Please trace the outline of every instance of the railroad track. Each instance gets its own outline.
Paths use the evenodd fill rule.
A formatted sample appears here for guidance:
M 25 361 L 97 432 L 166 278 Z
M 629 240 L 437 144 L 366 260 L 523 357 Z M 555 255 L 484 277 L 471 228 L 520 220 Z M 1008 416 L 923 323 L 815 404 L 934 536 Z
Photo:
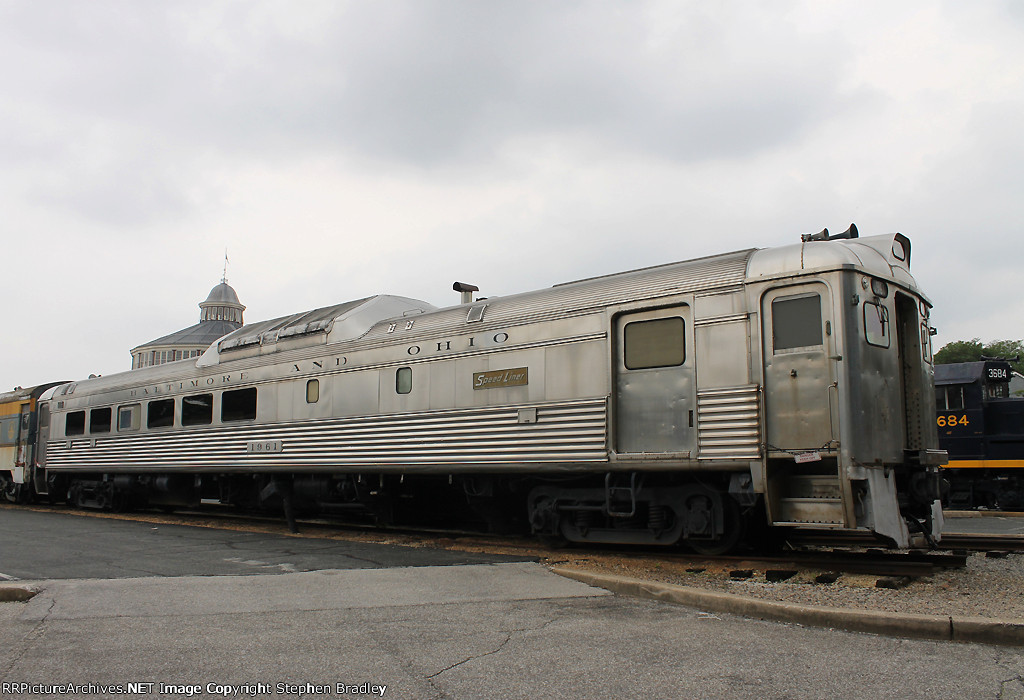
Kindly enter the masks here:
M 961 549 L 975 551 L 997 551 L 1020 552 L 1024 551 L 1024 536 L 1008 534 L 976 534 L 948 533 L 943 535 L 940 546 L 952 549 Z
M 644 549 L 622 546 L 578 545 L 563 549 L 550 549 L 532 537 L 502 535 L 448 528 L 392 527 L 317 519 L 297 520 L 301 533 L 346 539 L 352 537 L 423 546 L 435 546 L 516 554 L 544 559 L 556 559 L 561 551 L 575 558 L 599 558 L 612 556 L 627 560 L 655 560 L 695 569 L 712 566 L 720 568 L 724 565 L 739 572 L 754 570 L 768 572 L 783 579 L 787 572 L 812 571 L 912 578 L 930 576 L 945 569 L 964 567 L 971 551 L 1024 551 L 1024 536 L 950 534 L 943 537 L 941 552 L 889 551 L 877 548 L 877 540 L 869 536 L 847 533 L 841 538 L 835 533 L 801 533 L 786 540 L 791 550 L 781 552 L 710 556 L 687 553 L 676 548 Z M 185 525 L 230 526 L 246 529 L 257 527 L 284 531 L 286 527 L 282 518 L 245 513 L 214 507 L 165 514 L 153 512 L 111 514 L 86 511 L 61 505 L 14 506 L 54 512 Z
M 704 558 L 681 555 L 678 560 L 694 562 L 728 562 L 739 571 L 752 570 L 765 571 L 768 578 L 782 577 L 785 572 L 819 571 L 824 574 L 836 573 L 860 574 L 878 576 L 918 578 L 933 575 L 945 569 L 960 568 L 966 566 L 969 554 L 951 554 L 900 552 L 886 552 L 878 550 L 856 551 L 832 551 L 824 552 L 788 552 L 774 555 L 730 556 Z
M 992 551 L 997 550 L 1015 552 L 1024 551 L 1024 535 L 1002 534 L 944 533 L 935 549 L 942 550 Z M 795 547 L 825 546 L 868 547 L 878 547 L 882 545 L 877 538 L 865 533 L 847 532 L 840 533 L 832 532 L 803 532 L 793 534 L 787 538 L 787 543 Z

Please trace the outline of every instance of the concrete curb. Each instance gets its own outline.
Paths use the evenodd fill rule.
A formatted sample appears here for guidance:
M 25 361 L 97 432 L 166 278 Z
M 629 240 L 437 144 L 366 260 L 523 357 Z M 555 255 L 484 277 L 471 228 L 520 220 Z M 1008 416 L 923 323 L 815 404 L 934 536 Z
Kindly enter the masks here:
M 735 614 L 755 618 L 899 637 L 1013 646 L 1024 646 L 1024 621 L 937 615 L 921 615 L 835 608 L 771 601 L 690 587 L 648 581 L 561 567 L 551 567 L 553 573 L 620 594 L 675 603 L 709 611 Z
M 32 588 L 23 585 L 3 584 L 0 587 L 0 603 L 5 602 L 23 602 L 28 600 L 35 596 L 38 592 Z

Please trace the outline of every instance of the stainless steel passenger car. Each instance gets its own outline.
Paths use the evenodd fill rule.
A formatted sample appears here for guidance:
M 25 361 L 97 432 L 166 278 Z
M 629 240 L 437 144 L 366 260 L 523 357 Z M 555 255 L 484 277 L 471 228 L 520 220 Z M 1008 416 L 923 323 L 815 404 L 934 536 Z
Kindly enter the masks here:
M 237 504 L 327 509 L 365 508 L 385 520 L 410 503 L 434 512 L 468 504 L 493 525 L 524 523 L 541 535 L 572 540 L 671 544 L 682 540 L 706 552 L 730 548 L 745 530 L 765 531 L 767 526 L 870 530 L 900 546 L 940 537 L 937 465 L 944 460 L 937 447 L 927 302 L 910 273 L 910 239 L 900 234 L 858 238 L 853 228 L 839 237 L 807 236 L 799 244 L 764 250 L 747 250 L 564 284 L 515 296 L 481 299 L 442 309 L 402 297 L 376 296 L 242 328 L 218 341 L 200 358 L 60 386 L 44 395 L 53 415 L 47 442 L 34 476 L 35 489 L 93 506 L 182 505 L 209 498 Z

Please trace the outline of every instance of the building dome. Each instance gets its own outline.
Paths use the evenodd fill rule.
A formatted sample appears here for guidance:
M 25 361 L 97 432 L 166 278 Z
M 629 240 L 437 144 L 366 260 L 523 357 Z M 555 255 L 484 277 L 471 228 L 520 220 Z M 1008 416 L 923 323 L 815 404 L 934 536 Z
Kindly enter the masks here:
M 204 304 L 217 304 L 226 303 L 236 305 L 240 305 L 240 301 L 234 289 L 225 282 L 221 282 L 211 290 Z
M 241 304 L 235 291 L 223 278 L 221 283 L 215 286 L 204 301 L 199 304 L 201 311 L 199 323 L 132 349 L 133 369 L 157 365 L 172 361 L 200 356 L 213 342 L 243 326 L 243 313 L 246 307 Z
M 225 321 L 238 324 L 239 328 L 243 323 L 243 313 L 245 306 L 241 304 L 235 291 L 227 282 L 223 281 L 213 288 L 205 301 L 200 303 L 201 313 L 200 321 Z

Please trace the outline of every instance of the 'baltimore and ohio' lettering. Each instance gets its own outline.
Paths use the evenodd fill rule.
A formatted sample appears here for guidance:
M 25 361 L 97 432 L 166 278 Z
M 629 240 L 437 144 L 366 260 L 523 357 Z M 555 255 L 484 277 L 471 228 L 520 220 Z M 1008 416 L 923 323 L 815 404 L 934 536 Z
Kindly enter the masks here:
M 132 389 L 130 393 L 131 397 L 142 396 L 159 395 L 184 390 L 199 388 L 219 386 L 241 382 L 249 378 L 249 374 L 245 372 L 234 373 L 166 383 L 137 389 Z
M 410 356 L 455 352 L 462 350 L 475 350 L 481 347 L 478 337 L 472 336 L 459 340 L 449 340 L 435 341 L 422 345 L 411 345 L 406 348 L 406 354 Z M 292 364 L 291 373 L 311 374 L 349 366 L 349 360 L 348 356 L 334 356 L 329 358 L 301 363 Z M 483 348 L 489 343 L 496 346 L 506 343 L 509 339 L 509 334 L 505 332 L 500 332 L 490 337 L 484 339 Z

